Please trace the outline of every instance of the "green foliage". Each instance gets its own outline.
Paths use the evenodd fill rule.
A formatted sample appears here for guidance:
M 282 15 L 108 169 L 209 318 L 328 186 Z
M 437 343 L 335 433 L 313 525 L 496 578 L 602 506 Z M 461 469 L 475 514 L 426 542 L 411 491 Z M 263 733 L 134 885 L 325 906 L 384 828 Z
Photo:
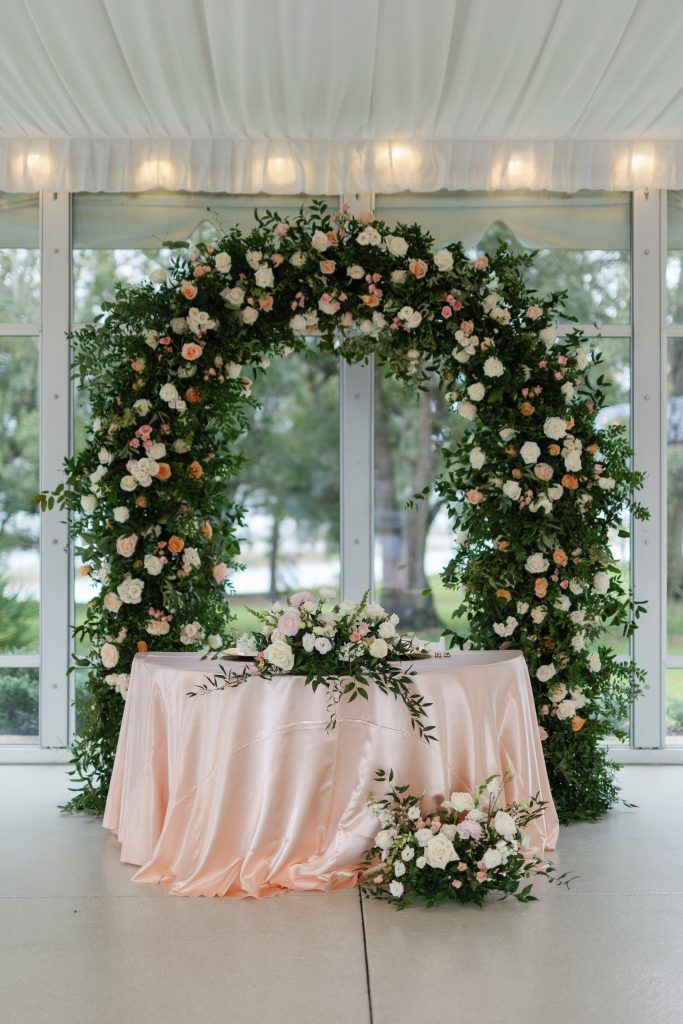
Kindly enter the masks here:
M 606 624 L 632 629 L 632 609 L 608 547 L 624 506 L 645 514 L 631 499 L 642 478 L 628 469 L 629 452 L 622 428 L 595 429 L 595 416 L 605 402 L 604 382 L 589 376 L 579 331 L 552 344 L 560 294 L 536 303 L 527 286 L 533 258 L 502 247 L 489 259 L 470 260 L 457 243 L 434 255 L 431 237 L 417 225 L 368 224 L 316 204 L 288 223 L 268 211 L 246 237 L 236 228 L 213 244 L 200 243 L 191 251 L 179 246 L 167 277 L 119 289 L 97 324 L 81 330 L 74 340 L 76 377 L 88 390 L 92 419 L 82 450 L 68 462 L 66 488 L 40 502 L 55 500 L 70 513 L 70 532 L 89 572 L 104 585 L 76 632 L 88 653 L 75 661 L 89 673 L 80 711 L 82 734 L 75 747 L 75 777 L 81 788 L 72 808 L 101 811 L 113 760 L 122 703 L 135 651 L 220 647 L 230 632 L 231 617 L 222 578 L 239 559 L 238 533 L 243 515 L 234 487 L 241 467 L 240 436 L 259 427 L 251 386 L 274 356 L 317 350 L 361 362 L 376 354 L 389 375 L 426 394 L 437 375 L 447 403 L 468 414 L 464 439 L 444 446 L 437 494 L 467 538 L 443 573 L 446 587 L 467 589 L 465 606 L 475 647 L 499 646 L 501 624 L 515 610 L 511 641 L 527 656 L 542 724 L 548 733 L 548 765 L 561 813 L 593 815 L 612 801 L 599 742 L 622 718 L 638 677 L 633 666 L 621 666 L 601 640 Z M 581 465 L 556 498 L 518 453 L 521 442 L 537 439 L 555 482 L 565 477 L 564 451 L 547 452 L 546 418 L 558 418 L 581 447 Z M 542 600 L 524 563 L 534 553 L 552 558 L 558 549 L 569 561 L 550 570 L 543 622 L 531 616 Z M 269 476 L 285 464 L 272 440 L 257 449 L 264 466 L 253 490 L 265 496 Z M 558 714 L 562 701 L 537 674 L 552 661 L 554 686 L 566 686 L 576 714 Z M 525 486 L 524 500 L 512 501 L 501 488 L 511 471 Z M 301 419 L 302 444 L 316 450 L 315 412 Z M 572 609 L 585 613 L 580 627 L 555 605 L 568 585 Z M 602 571 L 612 580 L 605 595 L 591 581 Z M 533 389 L 534 403 L 525 415 L 524 389 Z M 473 402 L 467 388 L 484 383 L 484 392 Z M 475 448 L 485 457 L 479 469 L 469 460 Z M 590 650 L 601 659 L 600 669 L 590 668 Z M 599 486 L 597 464 L 612 486 Z M 417 490 L 427 496 L 429 478 Z
M 33 736 L 37 734 L 39 725 L 38 694 L 38 685 L 37 670 L 0 670 L 0 736 Z

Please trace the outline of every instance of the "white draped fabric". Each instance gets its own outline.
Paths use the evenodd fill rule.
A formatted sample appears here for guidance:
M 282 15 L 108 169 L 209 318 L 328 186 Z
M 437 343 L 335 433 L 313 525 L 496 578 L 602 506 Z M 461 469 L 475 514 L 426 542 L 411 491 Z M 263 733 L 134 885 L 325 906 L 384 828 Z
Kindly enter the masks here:
M 624 189 L 639 187 L 683 188 L 683 3 L 673 0 L 343 0 L 0 0 L 0 190 L 144 191 L 160 187 L 173 190 L 280 194 L 456 189 Z

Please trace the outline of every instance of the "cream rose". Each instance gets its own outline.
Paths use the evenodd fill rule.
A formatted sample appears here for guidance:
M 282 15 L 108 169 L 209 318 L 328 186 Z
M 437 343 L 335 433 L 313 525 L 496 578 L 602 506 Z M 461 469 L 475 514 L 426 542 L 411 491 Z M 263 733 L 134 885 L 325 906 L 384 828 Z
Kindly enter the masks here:
M 541 454 L 541 449 L 535 442 L 527 441 L 522 446 L 520 450 L 520 454 L 523 460 L 527 464 L 531 464 L 536 463 Z
M 119 658 L 119 652 L 117 647 L 111 643 L 105 643 L 100 650 L 100 656 L 103 666 L 108 669 L 114 668 L 118 664 Z
M 279 640 L 270 644 L 263 652 L 266 660 L 273 666 L 281 671 L 287 672 L 294 666 L 294 654 L 291 647 L 285 642 Z
M 388 645 L 384 639 L 380 637 L 377 637 L 373 639 L 368 648 L 369 653 L 371 657 L 381 659 L 387 656 L 389 649 Z
M 116 593 L 111 592 L 104 595 L 103 604 L 106 610 L 111 613 L 117 613 L 120 609 L 122 605 L 122 602 L 120 598 Z
M 384 240 L 388 250 L 393 256 L 402 257 L 406 255 L 408 251 L 408 243 L 404 238 L 393 235 L 387 235 Z
M 436 834 L 425 847 L 425 858 L 426 862 L 430 867 L 438 869 L 445 869 L 449 863 L 457 858 L 457 854 L 452 841 L 448 839 L 446 835 Z
M 117 553 L 123 557 L 129 558 L 133 555 L 137 544 L 138 538 L 137 533 L 117 538 L 116 545 Z
M 485 388 L 484 384 L 480 382 L 475 382 L 467 388 L 467 392 L 470 399 L 475 402 L 480 401 L 485 396 Z
M 535 552 L 526 559 L 525 566 L 526 570 L 531 574 L 543 573 L 549 568 L 549 560 L 540 552 Z
M 545 420 L 544 427 L 544 434 L 548 437 L 554 440 L 558 440 L 564 438 L 567 432 L 564 420 L 558 417 L 550 417 Z

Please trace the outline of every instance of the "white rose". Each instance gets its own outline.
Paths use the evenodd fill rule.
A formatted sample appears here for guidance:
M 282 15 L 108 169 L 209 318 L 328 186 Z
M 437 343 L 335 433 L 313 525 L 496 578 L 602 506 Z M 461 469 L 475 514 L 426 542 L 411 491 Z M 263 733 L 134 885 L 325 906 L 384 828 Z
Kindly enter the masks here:
M 403 284 L 405 281 L 407 276 L 406 271 L 398 269 L 391 272 L 390 278 L 391 282 L 395 284 Z
M 225 252 L 217 252 L 214 259 L 216 269 L 219 273 L 228 274 L 230 271 L 232 263 L 231 256 Z
M 477 413 L 477 407 L 469 401 L 462 401 L 458 403 L 457 411 L 460 416 L 470 421 L 474 420 Z
M 539 624 L 544 621 L 547 613 L 547 609 L 542 606 L 537 606 L 532 609 L 531 616 L 532 620 L 537 624 Z
M 387 620 L 387 621 L 381 623 L 378 629 L 379 636 L 384 639 L 389 639 L 396 636 L 396 630 L 394 624 Z
M 577 709 L 581 708 L 585 706 L 587 702 L 587 698 L 583 692 L 579 687 L 571 691 L 571 697 L 574 704 Z
M 389 650 L 388 645 L 384 639 L 377 637 L 369 644 L 368 650 L 371 657 L 378 658 L 383 658 L 387 656 Z
M 501 360 L 495 357 L 488 357 L 485 362 L 483 369 L 486 376 L 494 378 L 503 375 L 505 371 L 505 368 Z
M 567 381 L 561 387 L 561 391 L 565 398 L 568 403 L 571 402 L 574 396 L 574 392 L 575 390 L 574 385 L 571 381 Z
M 97 500 L 95 496 L 90 494 L 81 497 L 80 503 L 83 510 L 86 514 L 92 514 L 95 510 L 97 506 Z
M 314 643 L 315 648 L 318 653 L 323 655 L 327 653 L 332 649 L 332 645 L 330 641 L 327 637 L 323 636 L 317 636 Z
M 550 486 L 548 490 L 548 496 L 551 501 L 557 501 L 561 499 L 564 493 L 564 489 L 561 484 L 557 483 Z
M 212 634 L 208 637 L 207 641 L 210 648 L 215 650 L 220 648 L 223 642 L 221 636 L 217 634 Z
M 452 842 L 446 836 L 439 833 L 432 838 L 425 848 L 425 856 L 426 862 L 430 867 L 438 869 L 445 869 L 448 864 L 458 857 Z
M 568 699 L 563 701 L 558 705 L 556 714 L 559 720 L 565 720 L 574 716 L 576 712 L 576 704 L 571 700 Z
M 347 274 L 350 278 L 354 280 L 358 280 L 362 279 L 365 275 L 365 271 L 363 267 L 356 264 L 351 266 L 347 270 Z
M 475 806 L 472 794 L 465 792 L 452 792 L 449 801 L 444 801 L 444 805 L 452 808 L 458 814 L 472 810 Z
M 585 633 L 578 633 L 573 635 L 570 642 L 573 649 L 579 651 L 583 649 L 585 645 Z
M 569 581 L 569 589 L 573 594 L 578 595 L 583 593 L 583 587 L 576 578 Z
M 287 672 L 294 666 L 294 654 L 291 647 L 285 641 L 277 640 L 264 649 L 264 656 L 269 663 L 281 671 Z
M 311 241 L 313 248 L 318 252 L 325 252 L 331 244 L 325 233 L 320 230 L 316 230 L 313 235 Z
M 526 570 L 530 573 L 543 573 L 549 568 L 549 560 L 540 552 L 535 552 L 526 559 L 525 566 Z
M 578 450 L 571 450 L 564 458 L 565 468 L 570 472 L 578 472 L 582 469 L 581 456 L 581 452 Z
M 242 310 L 242 315 L 244 323 L 248 325 L 253 325 L 259 317 L 259 313 L 258 310 L 251 306 L 247 306 Z
M 137 482 L 133 476 L 128 474 L 121 478 L 120 486 L 124 491 L 131 492 L 135 490 L 137 486 Z
M 302 644 L 306 652 L 310 653 L 314 650 L 315 646 L 315 642 L 316 638 L 314 634 L 310 633 L 305 633 L 302 638 Z
M 272 269 L 267 266 L 262 266 L 255 272 L 255 282 L 258 287 L 265 289 L 274 288 L 274 277 Z
M 510 312 L 507 308 L 495 307 L 490 312 L 491 317 L 499 323 L 504 325 L 510 323 L 511 316 Z
M 499 431 L 499 436 L 503 442 L 508 443 L 513 439 L 516 434 L 515 430 L 511 428 L 504 428 Z
M 168 276 L 168 272 L 166 268 L 162 267 L 155 268 L 150 274 L 149 277 L 150 282 L 154 284 L 161 284 L 166 283 Z
M 111 613 L 117 613 L 120 609 L 122 605 L 122 601 L 117 594 L 112 592 L 113 593 L 108 593 L 104 596 L 103 603 L 106 610 Z
M 369 617 L 374 619 L 385 618 L 386 616 L 386 612 L 382 605 L 376 602 L 369 602 L 365 608 L 365 614 Z
M 486 869 L 490 870 L 498 866 L 502 863 L 503 857 L 502 852 L 495 848 L 490 848 L 485 851 L 482 860 Z
M 151 459 L 156 460 L 163 459 L 166 454 L 166 446 L 160 442 L 156 442 L 148 450 L 148 454 Z
M 430 828 L 423 828 L 415 831 L 415 839 L 420 847 L 425 847 L 430 842 L 433 837 L 433 834 Z
M 124 604 L 140 604 L 144 585 L 144 581 L 130 577 L 126 577 L 117 587 L 117 592 Z
M 100 656 L 103 666 L 108 669 L 114 668 L 118 664 L 119 658 L 119 652 L 117 647 L 110 643 L 105 643 L 100 650 Z
M 469 460 L 472 467 L 476 469 L 482 468 L 486 461 L 486 457 L 482 450 L 477 446 L 472 449 L 469 456 Z
M 517 833 L 517 826 L 513 817 L 507 811 L 499 810 L 496 814 L 493 820 L 493 826 L 496 831 L 500 835 L 507 839 L 512 839 Z
M 442 272 L 449 271 L 453 268 L 454 262 L 452 253 L 446 249 L 441 249 L 434 254 L 434 262 L 438 270 Z
M 261 264 L 263 257 L 261 250 L 248 250 L 246 253 L 246 259 L 248 264 L 253 270 L 257 270 Z
M 537 462 L 541 454 L 541 449 L 535 442 L 527 441 L 522 446 L 520 450 L 520 454 L 523 460 L 527 464 L 532 464 Z
M 598 478 L 598 486 L 602 489 L 607 490 L 612 490 L 615 486 L 615 480 L 612 478 L 602 476 Z
M 544 434 L 551 439 L 558 440 L 563 438 L 566 434 L 566 428 L 564 420 L 558 417 L 548 417 L 544 424 Z
M 521 486 L 516 480 L 508 480 L 503 484 L 502 491 L 507 497 L 514 501 L 518 500 L 521 496 Z
M 404 238 L 393 235 L 387 235 L 384 240 L 386 247 L 391 254 L 397 257 L 401 257 L 405 256 L 408 250 L 408 243 Z
M 394 864 L 394 875 L 397 877 L 401 877 L 405 875 L 406 869 L 404 861 L 399 861 Z
M 556 672 L 554 664 L 552 662 L 547 664 L 543 664 L 539 666 L 536 673 L 536 677 L 539 681 L 544 683 L 547 682 L 555 676 Z
M 144 417 L 148 414 L 151 409 L 151 402 L 147 399 L 139 399 L 133 403 L 133 407 L 139 415 Z
M 409 862 L 413 860 L 415 855 L 414 850 L 412 846 L 405 846 L 401 853 L 402 860 L 405 862 Z M 411 808 L 408 813 L 408 817 L 414 820 L 414 816 L 410 813 L 416 809 L 419 817 L 420 812 L 418 808 Z
M 391 895 L 396 898 L 400 898 L 403 894 L 404 890 L 404 886 L 401 882 L 396 880 L 392 880 L 389 886 L 389 890 Z
M 99 449 L 98 458 L 101 463 L 106 465 L 112 462 L 113 456 L 105 447 Z
M 522 602 L 518 601 L 516 604 L 516 610 L 519 615 L 525 615 L 529 608 L 529 602 Z
M 548 695 L 553 703 L 558 703 L 563 700 L 567 693 L 567 688 L 561 683 L 557 683 L 548 689 Z
M 606 595 L 609 589 L 610 583 L 610 578 L 606 572 L 597 572 L 593 578 L 593 588 L 595 592 L 601 595 Z
M 220 293 L 220 297 L 224 300 L 226 304 L 236 308 L 241 306 L 245 297 L 245 292 L 243 288 L 237 286 L 235 287 L 223 289 Z
M 170 322 L 171 331 L 175 334 L 179 334 L 180 335 L 184 333 L 186 325 L 186 319 L 183 317 L 175 317 Z
M 144 567 L 148 574 L 154 576 L 159 575 L 163 569 L 163 564 L 160 558 L 154 555 L 146 555 L 144 559 Z
M 389 850 L 391 847 L 397 835 L 397 830 L 394 828 L 389 828 L 378 831 L 374 841 L 375 846 L 384 851 Z
M 494 623 L 493 628 L 497 635 L 503 637 L 511 636 L 518 624 L 518 620 L 512 616 L 508 616 L 505 623 Z
M 557 337 L 557 329 L 553 326 L 549 326 L 542 329 L 539 333 L 539 339 L 548 346 L 551 346 L 555 341 Z
M 587 354 L 582 350 L 578 350 L 580 351 L 576 354 L 575 361 L 576 368 L 581 371 L 585 370 L 587 368 L 589 360 Z
M 177 389 L 174 384 L 169 382 L 163 385 L 162 386 L 159 391 L 159 397 L 166 402 L 171 402 L 179 397 Z
M 602 665 L 601 660 L 599 654 L 594 652 L 589 655 L 588 660 L 588 665 L 591 671 L 596 673 L 601 671 Z
M 470 399 L 476 402 L 484 398 L 486 388 L 482 382 L 475 382 L 467 388 L 467 392 Z
M 146 630 L 149 635 L 158 636 L 167 635 L 170 630 L 170 625 L 168 621 L 161 619 L 152 619 L 147 621 Z

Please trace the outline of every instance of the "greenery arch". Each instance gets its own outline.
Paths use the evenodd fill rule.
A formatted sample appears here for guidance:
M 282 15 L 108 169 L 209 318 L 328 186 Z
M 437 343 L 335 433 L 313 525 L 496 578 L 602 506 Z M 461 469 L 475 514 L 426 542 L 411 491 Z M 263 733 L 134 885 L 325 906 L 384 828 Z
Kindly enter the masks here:
M 629 469 L 630 452 L 622 426 L 596 427 L 606 383 L 590 364 L 584 336 L 577 330 L 558 338 L 555 326 L 562 294 L 540 300 L 529 291 L 523 273 L 533 259 L 501 246 L 495 256 L 470 260 L 458 243 L 434 252 L 431 236 L 417 225 L 388 226 L 369 213 L 355 217 L 317 204 L 288 221 L 267 211 L 248 235 L 235 228 L 214 244 L 178 245 L 170 271 L 159 269 L 141 286 L 120 286 L 98 322 L 75 335 L 75 374 L 89 392 L 93 416 L 82 452 L 66 462 L 66 483 L 52 495 L 41 495 L 43 507 L 58 504 L 69 512 L 69 529 L 87 572 L 102 585 L 76 635 L 92 649 L 75 663 L 89 672 L 79 703 L 82 733 L 73 746 L 73 773 L 80 787 L 69 808 L 101 814 L 106 797 L 132 659 L 139 650 L 222 648 L 230 637 L 230 613 L 223 580 L 239 558 L 237 535 L 245 511 L 226 495 L 226 484 L 241 468 L 235 444 L 246 427 L 254 374 L 266 372 L 270 358 L 302 350 L 311 337 L 319 349 L 359 362 L 375 354 L 388 372 L 411 389 L 423 389 L 429 375 L 437 374 L 446 400 L 469 426 L 462 443 L 444 450 L 444 471 L 435 485 L 457 527 L 454 554 L 442 573 L 445 586 L 464 589 L 472 646 L 521 648 L 529 664 L 553 793 L 563 820 L 600 815 L 617 799 L 613 776 L 602 741 L 623 719 L 641 676 L 633 664 L 620 663 L 603 639 L 608 624 L 632 632 L 636 613 L 609 549 L 610 534 L 620 529 L 624 507 L 643 518 L 647 512 L 632 498 L 643 477 Z M 451 645 L 466 643 L 449 629 Z

